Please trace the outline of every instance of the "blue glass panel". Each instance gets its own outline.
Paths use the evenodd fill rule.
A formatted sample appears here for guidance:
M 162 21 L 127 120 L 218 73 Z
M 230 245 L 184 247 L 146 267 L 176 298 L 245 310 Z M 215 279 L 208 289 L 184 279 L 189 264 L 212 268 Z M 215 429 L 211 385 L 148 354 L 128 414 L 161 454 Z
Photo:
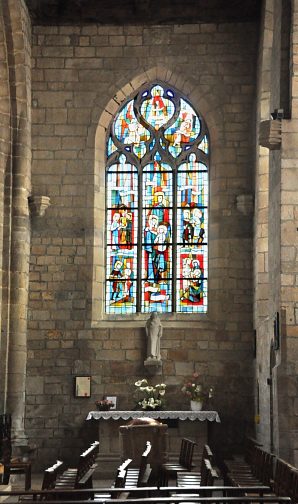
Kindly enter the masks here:
M 136 245 L 138 238 L 138 173 L 136 167 L 126 162 L 126 156 L 120 155 L 118 163 L 113 164 L 109 169 L 107 176 L 107 235 L 106 302 L 106 312 L 112 314 L 134 313 L 136 309 L 137 249 Z
M 116 152 L 117 148 L 114 143 L 111 137 L 109 137 L 108 143 L 107 152 L 108 158 L 112 153 Z
M 181 244 L 188 248 L 196 247 L 207 242 L 208 218 L 208 213 L 206 208 L 192 207 L 194 208 L 177 208 L 177 243 Z
M 126 158 L 122 155 L 119 159 L 119 163 L 111 165 L 107 174 L 107 208 L 116 208 L 125 207 L 130 208 L 137 207 L 138 195 L 138 173 L 136 167 L 126 162 Z
M 207 311 L 207 277 L 208 273 L 207 268 L 207 247 L 205 246 L 198 249 L 192 248 L 191 252 L 184 247 L 178 246 L 177 249 L 177 268 L 181 273 L 180 278 L 177 279 L 177 288 L 176 292 L 177 298 L 177 311 L 182 312 L 195 313 Z
M 107 244 L 112 246 L 112 250 L 126 249 L 130 250 L 137 242 L 137 233 L 138 215 L 137 210 L 123 206 L 118 207 L 120 208 L 108 210 L 107 215 Z
M 133 100 L 131 100 L 123 107 L 117 116 L 114 123 L 114 132 L 119 141 L 126 145 L 133 145 L 133 151 L 140 159 L 146 151 L 146 142 L 150 139 L 150 134 L 148 130 L 143 126 L 139 123 L 135 115 L 133 107 Z
M 177 119 L 170 127 L 165 130 L 165 138 L 170 142 L 169 150 L 173 157 L 177 157 L 182 151 L 182 147 L 186 144 L 192 143 L 198 136 L 200 132 L 201 128 L 200 120 L 193 108 L 185 101 L 181 98 L 181 109 L 179 115 Z
M 154 311 L 161 312 L 172 312 L 172 285 L 171 281 L 161 280 L 158 284 L 148 281 L 142 281 L 142 300 L 141 311 L 146 313 Z
M 172 248 L 171 244 L 172 236 L 172 221 L 173 213 L 171 208 L 173 203 L 173 174 L 169 165 L 160 161 L 160 156 L 156 156 L 154 162 L 145 166 L 143 172 L 143 205 L 142 224 L 143 234 L 142 269 L 142 311 L 171 311 L 172 294 L 171 283 L 167 280 L 171 277 L 172 263 Z
M 172 243 L 172 210 L 165 208 L 161 221 L 150 207 L 143 212 L 143 243 L 142 266 L 142 278 L 147 279 L 157 284 L 162 279 L 171 277 L 171 264 L 172 260 L 169 256 L 169 250 Z
M 175 109 L 173 102 L 168 99 L 164 97 L 164 89 L 160 86 L 154 86 L 151 91 L 151 97 L 143 102 L 141 106 L 141 113 L 145 121 L 149 124 L 156 130 L 167 123 L 172 117 L 174 113 Z
M 195 155 L 191 153 L 189 161 L 180 165 L 178 169 L 177 184 L 177 207 L 183 207 L 208 206 L 208 177 L 207 168 L 205 164 L 198 162 L 194 159 Z
M 137 251 L 136 246 L 132 248 L 129 254 L 125 254 L 120 251 L 113 251 L 111 247 L 108 247 L 107 252 L 107 272 L 108 274 L 106 282 L 106 312 L 113 314 L 123 314 L 134 313 L 136 310 L 136 296 L 137 256 L 136 257 Z
M 205 154 L 208 154 L 209 152 L 209 143 L 206 134 L 198 146 L 198 149 L 202 150 Z
M 208 253 L 208 168 L 205 160 L 209 153 L 209 140 L 207 135 L 201 136 L 201 120 L 190 104 L 180 97 L 180 110 L 173 123 L 167 127 L 173 118 L 175 107 L 173 101 L 179 94 L 158 84 L 142 92 L 141 101 L 131 99 L 121 108 L 114 121 L 107 145 L 107 157 L 119 151 L 119 161 L 108 168 L 106 178 L 107 195 L 106 228 L 106 312 L 110 314 L 123 315 L 135 313 L 140 302 L 141 312 L 170 312 L 174 310 L 183 313 L 203 313 L 207 311 Z M 189 158 L 175 169 L 168 160 L 171 156 L 177 158 L 190 149 Z M 128 162 L 125 151 L 138 158 L 136 162 L 139 168 Z M 144 160 L 154 148 L 156 152 L 153 161 L 144 165 Z M 154 132 L 163 126 L 167 129 L 159 136 Z M 142 208 L 139 210 L 139 196 L 142 191 Z M 123 145 L 116 148 L 115 137 Z M 177 242 L 173 243 L 173 226 Z M 173 271 L 173 255 L 175 259 L 176 271 Z M 139 285 L 142 292 L 136 292 Z M 175 304 L 173 300 L 173 289 L 175 296 Z M 138 185 L 142 179 L 142 188 Z M 177 192 L 173 196 L 174 186 Z
M 151 151 L 155 145 L 156 141 L 154 138 L 151 143 L 149 145 L 149 151 Z

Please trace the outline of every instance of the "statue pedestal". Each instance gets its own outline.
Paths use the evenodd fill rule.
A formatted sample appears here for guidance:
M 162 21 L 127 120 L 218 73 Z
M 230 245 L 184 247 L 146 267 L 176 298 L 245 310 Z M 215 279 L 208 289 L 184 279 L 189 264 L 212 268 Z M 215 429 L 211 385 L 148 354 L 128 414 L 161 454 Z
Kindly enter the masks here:
M 144 366 L 148 369 L 147 370 L 150 375 L 161 374 L 162 372 L 162 361 L 158 359 L 148 357 L 144 362 Z

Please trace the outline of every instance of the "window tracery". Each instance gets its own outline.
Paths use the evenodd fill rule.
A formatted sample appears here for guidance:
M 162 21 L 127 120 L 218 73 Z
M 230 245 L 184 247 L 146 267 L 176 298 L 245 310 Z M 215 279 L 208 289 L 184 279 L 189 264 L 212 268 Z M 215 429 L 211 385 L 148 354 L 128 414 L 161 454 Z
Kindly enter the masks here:
M 177 90 L 156 83 L 140 91 L 119 110 L 110 127 L 107 146 L 106 183 L 106 275 L 105 304 L 107 314 L 130 314 L 138 312 L 148 313 L 153 311 L 162 312 L 199 313 L 207 311 L 208 251 L 208 189 L 209 141 L 207 128 L 202 118 Z

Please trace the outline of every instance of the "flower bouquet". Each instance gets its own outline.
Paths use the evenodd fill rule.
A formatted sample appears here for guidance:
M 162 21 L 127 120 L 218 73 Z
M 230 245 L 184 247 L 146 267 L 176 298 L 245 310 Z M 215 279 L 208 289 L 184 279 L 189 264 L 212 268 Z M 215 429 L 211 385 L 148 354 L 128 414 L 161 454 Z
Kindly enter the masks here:
M 202 384 L 198 382 L 199 374 L 195 372 L 189 380 L 185 382 L 181 390 L 183 394 L 184 394 L 189 398 L 191 402 L 201 403 L 202 404 L 204 400 L 208 398 L 212 398 L 213 394 L 213 389 L 214 388 L 210 387 L 206 390 Z
M 113 406 L 114 408 L 114 403 L 111 401 L 104 398 L 101 400 L 99 400 L 95 402 L 95 404 L 98 410 L 101 411 L 109 411 Z
M 148 382 L 145 378 L 134 383 L 137 389 L 135 394 L 137 402 L 137 408 L 141 407 L 142 410 L 160 410 L 164 404 L 164 399 L 166 388 L 166 384 L 162 383 L 154 386 L 148 385 Z

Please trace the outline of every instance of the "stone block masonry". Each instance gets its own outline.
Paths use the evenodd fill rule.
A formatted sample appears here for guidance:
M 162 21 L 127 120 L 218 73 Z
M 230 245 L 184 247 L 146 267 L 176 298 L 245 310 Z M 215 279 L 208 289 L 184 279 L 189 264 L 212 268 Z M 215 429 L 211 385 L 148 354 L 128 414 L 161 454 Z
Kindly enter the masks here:
M 189 408 L 180 391 L 185 376 L 197 370 L 205 382 L 215 387 L 214 407 L 220 411 L 227 443 L 233 444 L 236 430 L 241 437 L 248 419 L 252 421 L 253 372 L 252 367 L 252 219 L 236 210 L 236 196 L 252 190 L 253 140 L 251 135 L 257 31 L 253 23 L 223 25 L 115 26 L 32 26 L 32 193 L 50 196 L 51 205 L 43 218 L 32 221 L 28 335 L 28 385 L 26 427 L 28 435 L 37 444 L 39 459 L 47 466 L 56 448 L 55 457 L 77 453 L 91 434 L 82 428 L 85 416 L 103 394 L 117 395 L 119 408 L 133 408 L 133 383 L 145 374 L 143 365 L 145 349 L 144 322 L 127 326 L 125 321 L 113 327 L 91 320 L 92 307 L 100 297 L 100 269 L 104 263 L 102 243 L 104 217 L 102 212 L 100 222 L 94 221 L 94 207 L 104 199 L 104 165 L 100 173 L 94 159 L 105 149 L 105 130 L 122 101 L 141 85 L 160 79 L 181 90 L 206 120 L 211 139 L 210 200 L 209 314 L 199 316 L 194 324 L 176 321 L 166 323 L 162 343 L 162 380 L 168 384 L 167 408 Z M 92 376 L 92 399 L 76 399 L 73 394 L 73 376 L 78 373 Z

